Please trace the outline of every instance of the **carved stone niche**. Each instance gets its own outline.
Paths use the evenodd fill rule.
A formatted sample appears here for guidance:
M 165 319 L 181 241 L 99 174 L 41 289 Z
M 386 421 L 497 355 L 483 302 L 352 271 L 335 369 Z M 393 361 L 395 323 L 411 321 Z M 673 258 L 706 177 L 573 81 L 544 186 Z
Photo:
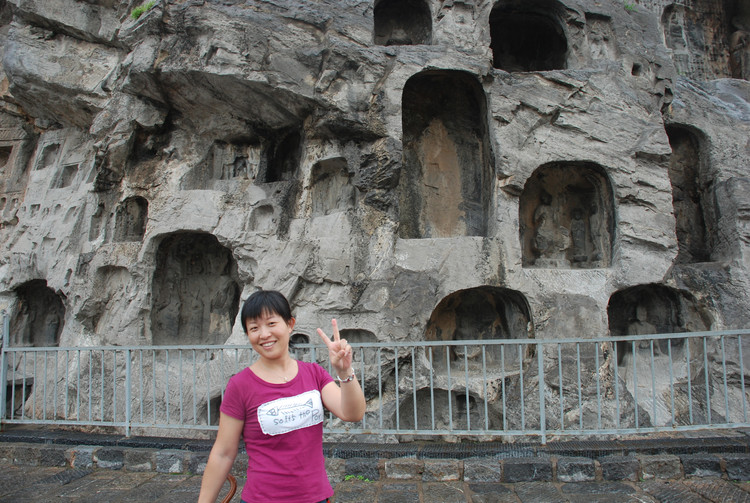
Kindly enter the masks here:
M 182 190 L 205 189 L 218 189 L 231 183 L 238 181 L 255 180 L 259 171 L 261 162 L 261 147 L 259 143 L 229 143 L 217 140 L 211 147 L 204 158 L 181 179 L 181 186 Z
M 312 177 L 311 203 L 312 216 L 320 216 L 348 210 L 354 206 L 355 193 L 354 188 L 350 183 L 350 177 L 345 158 L 335 158 L 318 162 L 313 166 Z
M 432 17 L 430 9 L 425 0 L 380 0 L 375 3 L 374 14 L 374 44 L 379 45 L 409 45 L 430 44 L 432 32 Z
M 158 248 L 152 286 L 153 303 L 151 317 L 152 338 L 155 345 L 188 344 L 223 344 L 230 335 L 239 307 L 240 289 L 237 272 L 237 266 L 231 251 L 219 243 L 215 236 L 203 233 L 191 233 L 185 232 L 165 237 Z
M 608 267 L 611 261 L 614 231 L 614 205 L 611 185 L 603 169 L 596 164 L 584 162 L 561 162 L 547 164 L 538 168 L 527 181 L 522 192 L 519 205 L 520 237 L 522 245 L 524 267 L 564 268 L 589 268 Z
M 9 145 L 0 145 L 0 174 L 4 179 L 7 175 L 6 170 L 6 166 L 8 166 L 10 158 L 12 153 L 13 147 Z
M 608 307 L 609 327 L 611 335 L 643 335 L 707 330 L 711 324 L 710 316 L 699 309 L 692 298 L 666 286 L 655 284 L 637 286 L 616 292 L 611 296 Z M 621 341 L 618 345 L 618 359 L 621 363 L 627 354 L 632 353 L 633 343 Z M 656 355 L 667 354 L 669 349 L 667 341 L 656 341 L 654 349 Z M 672 341 L 672 351 L 683 345 L 683 340 Z M 640 345 L 636 343 L 635 347 L 637 351 Z
M 47 286 L 46 280 L 31 280 L 15 288 L 18 299 L 17 307 L 11 321 L 10 332 L 12 346 L 50 347 L 59 345 L 59 340 L 65 321 L 65 309 L 62 298 Z
M 701 162 L 703 158 L 700 151 L 700 144 L 698 135 L 688 128 L 677 126 L 668 126 L 666 130 L 672 150 L 669 166 L 669 175 L 672 188 L 673 207 L 676 223 L 676 232 L 679 250 L 676 263 L 691 263 L 708 261 L 711 255 L 707 238 L 708 232 L 706 221 L 708 220 L 704 203 L 707 199 L 705 186 L 701 179 Z
M 411 77 L 405 85 L 402 100 L 403 142 L 403 159 L 399 183 L 400 237 L 405 239 L 436 238 L 486 235 L 491 196 L 492 164 L 488 132 L 485 94 L 479 82 L 473 75 L 458 71 L 427 71 Z
M 521 293 L 503 288 L 484 286 L 456 292 L 445 297 L 434 310 L 427 325 L 425 339 L 431 341 L 490 340 L 503 339 L 524 339 L 532 337 L 531 320 L 527 302 Z M 427 348 L 425 357 L 432 363 L 432 368 L 439 372 L 447 371 L 449 363 L 452 371 L 463 371 L 468 364 L 469 372 L 511 373 L 518 372 L 525 359 L 529 356 L 528 350 L 519 352 L 517 346 L 487 346 L 483 354 L 482 348 L 475 345 L 456 345 L 447 349 L 440 347 Z
M 57 162 L 61 148 L 60 147 L 62 146 L 58 143 L 51 143 L 44 146 L 41 151 L 40 155 L 38 156 L 35 169 L 38 170 L 45 169 L 49 167 L 54 166 Z
M 114 240 L 119 242 L 136 241 L 141 241 L 145 232 L 148 215 L 148 201 L 142 197 L 136 196 L 125 199 L 119 206 L 116 213 L 115 230 Z
M 568 44 L 563 28 L 563 19 L 558 2 L 551 0 L 546 1 L 532 0 L 501 0 L 496 3 L 490 14 L 490 25 L 491 47 L 493 54 L 493 67 L 510 72 L 544 71 L 567 68 L 566 56 L 568 51 Z
M 649 416 L 652 425 L 669 425 L 673 420 L 678 424 L 687 424 L 689 393 L 689 386 L 694 396 L 706 396 L 704 361 L 722 362 L 721 353 L 717 340 L 708 338 L 704 346 L 702 339 L 690 339 L 689 349 L 685 339 L 620 341 L 615 345 L 619 380 L 623 381 L 627 390 L 637 401 L 639 408 Z M 612 294 L 608 307 L 610 335 L 644 335 L 704 331 L 709 329 L 712 323 L 711 315 L 699 307 L 694 298 L 687 294 L 662 285 L 652 284 L 635 286 Z M 696 413 L 703 413 L 695 403 Z M 727 344 L 731 349 L 732 341 L 727 338 Z M 709 373 L 715 374 L 717 369 L 709 369 Z M 614 362 L 614 354 L 610 361 Z

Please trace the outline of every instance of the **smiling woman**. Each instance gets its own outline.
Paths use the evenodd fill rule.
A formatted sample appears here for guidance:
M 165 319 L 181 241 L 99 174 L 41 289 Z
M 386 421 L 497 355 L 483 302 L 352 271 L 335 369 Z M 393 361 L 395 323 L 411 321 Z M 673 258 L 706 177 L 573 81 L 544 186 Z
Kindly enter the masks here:
M 296 321 L 286 298 L 277 291 L 259 291 L 250 296 L 244 303 L 241 313 L 242 326 L 259 358 L 249 367 L 232 377 L 227 386 L 220 412 L 219 430 L 204 473 L 199 502 L 214 502 L 236 456 L 240 437 L 244 438 L 247 453 L 252 462 L 248 464 L 247 482 L 242 492 L 242 502 L 247 503 L 278 501 L 308 503 L 326 501 L 334 494 L 326 474 L 322 446 L 324 407 L 345 421 L 360 421 L 365 412 L 365 398 L 352 368 L 352 350 L 346 340 L 341 338 L 336 319 L 332 320 L 332 340 L 320 328 L 317 332 L 328 348 L 331 365 L 337 375 L 340 386 L 333 382 L 332 378 L 320 365 L 294 360 L 289 353 L 289 342 Z

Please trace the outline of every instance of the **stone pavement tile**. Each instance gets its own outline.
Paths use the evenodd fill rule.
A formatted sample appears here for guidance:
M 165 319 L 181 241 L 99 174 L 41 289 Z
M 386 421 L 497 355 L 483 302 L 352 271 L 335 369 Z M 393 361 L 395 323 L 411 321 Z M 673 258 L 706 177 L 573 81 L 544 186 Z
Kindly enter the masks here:
M 127 501 L 130 503 L 153 503 L 172 491 L 176 485 L 188 479 L 191 475 L 174 474 L 176 475 L 159 474 L 142 484 L 124 493 L 124 497 L 120 501 Z
M 520 501 L 516 496 L 512 489 L 503 484 L 497 483 L 472 483 L 468 485 L 471 496 L 470 502 L 475 503 L 517 503 Z
M 522 503 L 561 503 L 570 501 L 559 490 L 556 484 L 549 482 L 529 482 L 525 483 L 517 483 L 514 487 L 516 494 Z
M 202 475 L 193 475 L 175 485 L 171 492 L 180 493 L 190 493 L 195 492 L 196 496 L 196 500 L 202 481 Z M 237 479 L 237 493 L 241 492 L 244 480 Z M 221 494 L 226 494 L 229 488 L 229 483 L 226 481 L 222 488 Z
M 375 502 L 379 486 L 375 483 L 357 480 L 351 480 L 338 483 L 334 488 L 335 494 L 333 499 L 334 503 L 356 503 Z
M 567 494 L 632 494 L 636 492 L 636 488 L 626 483 L 618 482 L 605 481 L 603 482 L 578 482 L 562 484 L 561 489 L 562 493 Z
M 466 491 L 463 483 L 455 482 L 435 482 L 431 483 L 422 483 L 422 493 L 425 502 L 444 503 L 467 503 L 467 498 Z
M 44 480 L 65 470 L 64 468 L 52 467 L 20 467 L 6 464 L 2 464 L 0 471 L 0 496 L 15 492 L 27 485 L 31 485 L 33 481 L 37 481 Z
M 184 482 L 180 483 L 169 492 L 153 503 L 181 503 L 197 501 L 200 490 L 200 476 L 196 476 L 192 479 L 198 479 L 197 485 L 194 480 L 190 479 Z M 238 489 L 230 503 L 240 503 L 241 499 L 241 489 L 238 483 Z M 222 489 L 216 501 L 221 501 L 227 494 L 229 487 L 227 483 Z M 122 503 L 127 503 L 127 500 L 122 500 Z
M 8 485 L 0 498 L 0 502 L 5 503 L 17 502 L 20 503 L 43 501 L 45 494 L 52 490 L 59 490 L 62 484 L 54 478 L 56 474 L 66 469 L 55 468 L 47 469 L 27 467 L 18 468 L 13 466 L 3 465 L 3 472 L 13 473 L 15 482 L 13 486 Z
M 420 501 L 419 487 L 418 483 L 410 483 L 405 482 L 401 483 L 383 483 L 379 492 L 377 501 L 383 503 L 419 503 Z
M 639 485 L 644 491 L 653 496 L 661 503 L 706 503 L 709 501 L 689 489 L 680 482 L 666 482 L 645 482 Z
M 728 481 L 719 479 L 694 480 L 687 480 L 683 482 L 685 486 L 709 500 L 718 503 L 750 503 L 750 493 L 741 489 L 736 485 Z
M 655 500 L 639 491 L 635 486 L 620 482 L 604 481 L 606 482 L 580 482 L 563 484 L 560 489 L 570 501 L 592 503 L 618 503 L 653 502 Z

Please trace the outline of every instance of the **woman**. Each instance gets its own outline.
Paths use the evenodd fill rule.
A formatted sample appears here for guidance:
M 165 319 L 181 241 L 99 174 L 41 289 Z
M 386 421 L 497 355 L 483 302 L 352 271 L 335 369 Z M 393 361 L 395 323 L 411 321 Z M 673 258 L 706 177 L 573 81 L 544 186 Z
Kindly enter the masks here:
M 259 357 L 253 364 L 230 379 L 220 409 L 219 430 L 203 476 L 199 503 L 213 503 L 236 457 L 240 436 L 244 438 L 249 459 L 246 483 L 242 492 L 242 503 L 311 503 L 324 502 L 334 494 L 328 481 L 322 449 L 323 406 L 344 421 L 360 421 L 365 413 L 365 398 L 352 367 L 352 348 L 340 336 L 336 320 L 332 320 L 333 341 L 319 328 L 317 332 L 328 348 L 331 365 L 340 383 L 340 387 L 320 365 L 293 360 L 289 352 L 289 342 L 295 323 L 288 301 L 281 293 L 274 291 L 260 291 L 251 295 L 244 303 L 241 314 L 242 327 Z

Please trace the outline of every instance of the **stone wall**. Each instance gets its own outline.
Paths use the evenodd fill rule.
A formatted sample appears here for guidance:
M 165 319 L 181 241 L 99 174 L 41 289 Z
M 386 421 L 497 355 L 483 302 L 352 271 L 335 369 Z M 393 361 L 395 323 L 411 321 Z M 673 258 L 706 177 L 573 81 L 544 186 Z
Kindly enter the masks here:
M 23 344 L 54 340 L 58 344 L 174 344 L 244 342 L 237 316 L 240 301 L 257 289 L 279 289 L 290 298 L 298 320 L 297 336 L 316 341 L 315 329 L 337 316 L 341 328 L 382 341 L 440 339 L 594 336 L 648 331 L 746 328 L 750 323 L 750 172 L 750 88 L 745 37 L 750 16 L 740 1 L 693 2 L 560 0 L 415 0 L 402 2 L 349 0 L 214 2 L 161 0 L 136 20 L 130 16 L 134 1 L 0 0 L 0 242 L 0 304 L 12 317 Z M 27 298 L 31 290 L 49 301 L 37 306 Z

